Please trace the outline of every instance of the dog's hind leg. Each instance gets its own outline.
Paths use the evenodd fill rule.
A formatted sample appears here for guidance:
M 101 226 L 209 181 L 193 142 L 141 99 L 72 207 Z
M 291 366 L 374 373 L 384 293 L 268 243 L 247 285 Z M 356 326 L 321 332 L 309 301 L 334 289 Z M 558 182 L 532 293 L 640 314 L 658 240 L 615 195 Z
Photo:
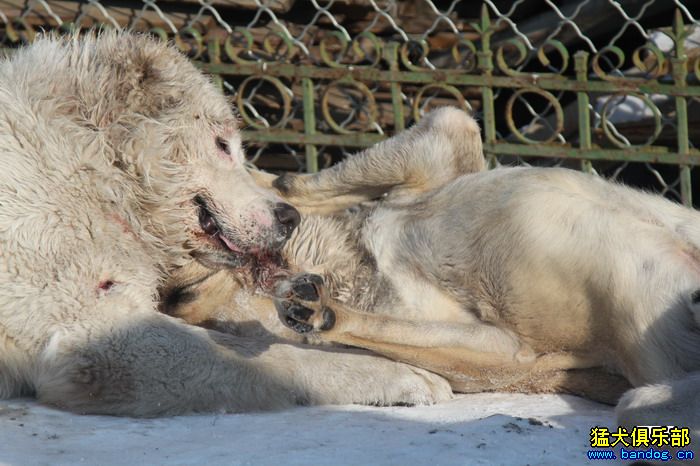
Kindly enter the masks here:
M 455 108 L 446 107 L 430 112 L 415 126 L 348 158 L 339 164 L 315 174 L 299 175 L 286 174 L 273 181 L 265 174 L 255 175 L 258 182 L 275 188 L 291 203 L 308 213 L 329 213 L 342 210 L 362 202 L 379 198 L 387 194 L 392 197 L 429 191 L 445 184 L 461 175 L 480 171 L 485 168 L 479 127 L 475 120 L 466 113 Z

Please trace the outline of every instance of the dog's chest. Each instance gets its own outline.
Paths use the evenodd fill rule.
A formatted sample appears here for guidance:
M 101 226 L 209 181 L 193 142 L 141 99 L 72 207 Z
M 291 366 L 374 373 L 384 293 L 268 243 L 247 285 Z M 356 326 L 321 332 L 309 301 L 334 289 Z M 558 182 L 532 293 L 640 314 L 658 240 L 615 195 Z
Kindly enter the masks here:
M 378 312 L 412 320 L 467 321 L 473 320 L 473 316 L 465 312 L 457 300 L 439 287 L 425 279 L 424 274 L 414 268 L 415 261 L 405 257 L 411 252 L 406 250 L 402 237 L 407 220 L 405 211 L 378 209 L 367 219 L 362 236 L 367 250 L 375 259 L 378 274 L 384 277 L 393 290 L 386 290 L 386 293 L 395 296 L 401 302 L 389 302 L 379 299 L 383 304 Z
M 399 243 L 399 239 L 404 221 L 402 213 L 395 210 L 380 209 L 375 210 L 367 219 L 363 228 L 363 232 L 362 236 L 366 249 L 375 259 L 379 272 L 383 273 L 387 271 L 393 270 L 396 258 L 396 248 Z

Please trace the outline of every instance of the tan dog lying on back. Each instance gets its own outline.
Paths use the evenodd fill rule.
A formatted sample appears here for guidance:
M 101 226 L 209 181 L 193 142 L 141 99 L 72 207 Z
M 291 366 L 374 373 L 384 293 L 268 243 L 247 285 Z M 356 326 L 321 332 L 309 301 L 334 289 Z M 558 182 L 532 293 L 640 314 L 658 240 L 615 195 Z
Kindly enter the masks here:
M 276 284 L 277 308 L 284 324 L 310 339 L 359 347 L 430 370 L 447 378 L 456 391 L 472 391 L 502 389 L 568 391 L 607 401 L 617 400 L 622 390 L 676 379 L 672 398 L 669 386 L 643 387 L 625 395 L 619 408 L 621 421 L 698 426 L 699 404 L 692 391 L 700 382 L 700 341 L 700 214 L 664 199 L 567 169 L 508 168 L 485 172 L 479 130 L 475 121 L 461 111 L 447 108 L 430 113 L 415 127 L 318 174 L 275 178 L 257 172 L 259 183 L 271 185 L 307 216 L 283 250 L 295 275 Z M 271 320 L 271 303 L 260 300 L 258 309 L 269 331 L 277 331 Z M 175 306 L 170 311 L 187 317 L 188 309 Z

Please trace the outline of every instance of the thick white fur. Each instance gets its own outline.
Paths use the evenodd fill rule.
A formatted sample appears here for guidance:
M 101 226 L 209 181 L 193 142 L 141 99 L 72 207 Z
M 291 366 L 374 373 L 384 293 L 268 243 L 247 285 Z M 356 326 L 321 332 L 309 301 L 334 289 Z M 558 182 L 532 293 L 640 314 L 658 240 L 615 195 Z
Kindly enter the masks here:
M 235 260 L 202 235 L 193 198 L 199 194 L 209 199 L 227 236 L 243 250 L 263 249 L 281 240 L 272 208 L 280 198 L 254 184 L 244 167 L 237 123 L 224 97 L 183 57 L 169 47 L 142 36 L 110 33 L 74 39 L 44 38 L 0 64 L 0 398 L 36 393 L 39 399 L 74 411 L 147 416 L 197 411 L 263 409 L 310 403 L 367 403 L 428 402 L 450 396 L 446 383 L 423 371 L 376 357 L 346 352 L 333 354 L 276 343 L 239 339 L 194 327 L 157 312 L 159 287 L 194 254 L 209 265 Z M 223 151 L 216 138 L 225 139 L 231 151 Z M 312 375 L 323 372 L 337 374 L 331 379 Z

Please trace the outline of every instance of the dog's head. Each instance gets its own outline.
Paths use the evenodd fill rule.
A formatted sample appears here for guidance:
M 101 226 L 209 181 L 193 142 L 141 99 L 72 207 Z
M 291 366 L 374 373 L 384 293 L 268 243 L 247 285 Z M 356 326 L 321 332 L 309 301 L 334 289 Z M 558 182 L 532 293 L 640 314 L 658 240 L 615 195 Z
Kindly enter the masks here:
M 190 197 L 187 201 L 191 209 L 187 226 L 193 256 L 205 265 L 214 268 L 222 266 L 234 267 L 249 266 L 257 267 L 262 263 L 276 260 L 277 253 L 299 224 L 300 214 L 291 206 L 283 202 L 272 191 L 261 188 L 254 182 L 245 166 L 245 161 L 239 132 L 234 121 L 222 114 L 217 116 L 203 115 L 199 117 L 202 127 L 193 129 L 193 134 L 185 139 L 193 144 L 186 150 L 190 156 L 188 164 L 190 173 Z
M 112 152 L 112 164 L 134 181 L 140 191 L 138 195 L 151 233 L 172 249 L 187 252 L 209 268 L 246 267 L 271 261 L 299 223 L 299 213 L 270 190 L 263 189 L 256 184 L 246 168 L 239 127 L 230 105 L 219 90 L 183 56 L 173 49 L 151 38 L 120 33 L 106 33 L 98 38 L 84 39 L 76 59 L 88 64 L 81 85 L 91 87 L 79 99 L 85 108 L 79 111 L 105 134 Z

